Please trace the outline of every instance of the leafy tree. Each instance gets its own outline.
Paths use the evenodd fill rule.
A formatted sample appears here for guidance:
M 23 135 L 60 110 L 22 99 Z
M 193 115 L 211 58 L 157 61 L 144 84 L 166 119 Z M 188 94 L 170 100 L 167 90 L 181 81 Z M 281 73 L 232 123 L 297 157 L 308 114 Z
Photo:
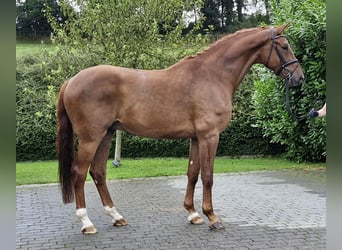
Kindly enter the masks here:
M 242 10 L 244 6 L 244 0 L 236 0 L 236 4 L 237 10 L 238 21 L 241 21 L 239 22 L 243 21 L 243 15 Z
M 36 38 L 37 37 L 45 36 L 49 37 L 52 29 L 44 13 L 44 9 L 48 6 L 51 11 L 51 15 L 53 15 L 59 23 L 64 22 L 65 18 L 61 12 L 60 7 L 57 0 L 27 0 L 23 1 L 17 0 L 16 3 L 16 30 L 18 35 Z
M 183 37 L 182 32 L 188 26 L 181 14 L 192 8 L 194 4 L 199 5 L 202 1 L 184 1 L 178 0 L 166 1 L 150 0 L 152 1 L 140 0 L 133 1 L 125 0 L 92 0 L 86 1 L 78 0 L 79 12 L 70 11 L 68 2 L 62 1 L 62 7 L 69 19 L 64 25 L 59 25 L 55 17 L 51 15 L 49 19 L 54 31 L 52 40 L 58 47 L 60 59 L 75 60 L 79 63 L 76 71 L 86 67 L 98 64 L 111 64 L 128 67 L 149 69 L 166 67 L 180 59 L 186 54 L 197 51 L 206 41 L 204 36 L 200 35 L 194 36 L 194 32 L 200 28 L 201 19 L 196 23 L 188 34 Z M 65 63 L 60 63 L 61 67 L 65 67 Z M 176 50 L 172 48 L 181 48 Z
M 230 27 L 229 26 L 233 25 L 234 20 L 236 15 L 235 14 L 234 9 L 233 11 L 234 5 L 234 0 L 221 0 L 222 6 L 221 8 L 222 12 L 221 16 L 222 23 L 222 27 L 226 26 Z
M 274 0 L 271 3 L 271 19 L 274 24 L 281 24 L 293 20 L 287 32 L 293 50 L 300 61 L 306 78 L 305 82 L 301 87 L 301 89 L 295 88 L 291 90 L 293 112 L 299 115 L 307 115 L 309 111 L 312 107 L 318 108 L 324 103 L 326 92 L 326 81 L 325 79 L 326 69 L 325 65 L 326 61 L 326 10 L 325 1 L 321 0 L 294 1 L 288 0 L 279 1 Z M 273 142 L 278 142 L 285 146 L 287 151 L 286 156 L 297 161 L 325 161 L 326 153 L 325 147 L 326 143 L 326 119 L 311 119 L 300 122 L 294 121 L 287 112 L 285 106 L 285 99 L 284 82 L 263 68 L 259 66 L 256 71 L 259 76 L 255 83 L 256 90 L 253 98 L 254 102 L 255 114 L 257 118 L 256 126 L 262 128 L 265 136 L 270 136 Z
M 250 1 L 242 0 L 205 0 L 201 11 L 205 19 L 203 26 L 203 33 L 210 31 L 217 33 L 231 33 L 239 29 L 250 27 L 255 27 L 261 21 L 268 21 L 268 0 L 253 0 L 252 2 L 255 6 L 258 2 L 262 1 L 266 9 L 266 15 L 262 15 L 253 10 L 254 7 L 249 7 L 246 2 L 250 3 Z M 252 14 L 247 14 L 242 11 L 247 9 L 252 10 Z
M 217 0 L 205 0 L 204 3 L 203 7 L 201 10 L 201 11 L 205 17 L 205 22 L 204 20 L 203 26 L 205 31 L 213 30 L 213 31 L 217 32 L 221 29 L 221 25 L 222 25 L 219 20 L 220 14 L 219 9 L 219 5 Z

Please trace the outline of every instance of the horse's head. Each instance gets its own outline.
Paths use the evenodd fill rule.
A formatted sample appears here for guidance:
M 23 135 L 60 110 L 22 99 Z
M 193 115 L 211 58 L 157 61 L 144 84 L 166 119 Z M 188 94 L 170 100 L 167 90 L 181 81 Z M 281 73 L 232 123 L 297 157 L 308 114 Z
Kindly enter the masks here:
M 283 33 L 284 29 L 289 25 L 285 24 L 275 28 L 270 28 L 270 39 L 265 52 L 268 47 L 268 56 L 266 60 L 265 66 L 273 70 L 276 74 L 280 76 L 287 81 L 289 86 L 296 86 L 301 84 L 304 79 L 304 75 L 302 69 L 298 60 L 291 49 L 287 37 Z

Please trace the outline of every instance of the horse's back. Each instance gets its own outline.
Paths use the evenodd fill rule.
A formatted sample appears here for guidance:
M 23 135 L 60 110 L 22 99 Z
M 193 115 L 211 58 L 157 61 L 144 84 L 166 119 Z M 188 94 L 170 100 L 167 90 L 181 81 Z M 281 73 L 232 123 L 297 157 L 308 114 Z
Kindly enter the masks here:
M 81 71 L 70 79 L 67 87 L 65 93 L 65 98 L 70 100 L 74 99 L 81 100 L 88 102 L 103 100 L 107 98 L 111 99 L 120 97 L 123 93 L 122 92 L 133 83 L 139 83 L 141 80 L 141 72 L 133 69 L 126 68 L 107 65 L 100 65 L 88 68 Z
M 111 83 L 119 83 L 122 79 L 122 75 L 124 75 L 124 71 L 129 71 L 130 69 L 115 66 L 107 65 L 98 65 L 100 66 L 95 66 L 87 68 L 81 71 L 74 76 L 69 80 L 68 88 L 72 88 L 76 89 L 79 88 L 83 89 L 87 88 L 102 87 L 106 84 Z

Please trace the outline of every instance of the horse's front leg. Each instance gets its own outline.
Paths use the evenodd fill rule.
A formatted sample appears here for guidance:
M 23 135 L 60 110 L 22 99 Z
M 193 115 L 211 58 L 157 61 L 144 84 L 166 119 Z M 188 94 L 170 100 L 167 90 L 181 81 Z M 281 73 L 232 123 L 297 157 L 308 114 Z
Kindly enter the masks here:
M 204 214 L 208 217 L 209 221 L 209 228 L 215 230 L 219 230 L 224 228 L 218 217 L 214 214 L 212 202 L 213 171 L 214 163 L 218 144 L 219 140 L 219 135 L 209 135 L 199 139 L 199 157 L 201 169 L 201 177 L 203 185 L 203 198 L 202 209 Z
M 188 167 L 188 173 L 187 171 L 188 180 L 186 192 L 184 202 L 184 207 L 188 210 L 189 214 L 188 219 L 192 224 L 203 224 L 204 222 L 203 220 L 195 209 L 194 206 L 194 194 L 195 186 L 198 180 L 199 170 L 200 170 L 198 150 L 198 143 L 197 139 L 191 139 L 190 145 L 190 149 Z
M 123 226 L 128 224 L 126 220 L 116 209 L 114 205 L 107 187 L 106 180 L 106 165 L 109 153 L 109 151 L 112 139 L 112 133 L 108 131 L 106 135 L 103 139 L 98 148 L 90 169 L 90 174 L 92 177 L 96 186 L 102 201 L 106 215 L 112 217 L 112 221 L 113 225 L 118 227 Z

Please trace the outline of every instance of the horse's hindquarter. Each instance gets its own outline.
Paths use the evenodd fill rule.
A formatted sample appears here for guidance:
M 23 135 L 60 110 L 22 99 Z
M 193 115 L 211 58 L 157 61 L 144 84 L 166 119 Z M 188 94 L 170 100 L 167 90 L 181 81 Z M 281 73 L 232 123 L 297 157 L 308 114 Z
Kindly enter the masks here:
M 188 138 L 195 137 L 198 129 L 210 129 L 215 129 L 216 119 L 222 119 L 222 116 L 230 116 L 230 110 L 221 110 L 217 105 L 212 89 L 209 85 L 203 94 L 198 84 L 193 78 L 182 71 L 159 70 L 155 71 L 130 69 L 111 66 L 98 66 L 82 71 L 69 81 L 69 97 L 64 101 L 71 106 L 77 106 L 77 112 L 68 112 L 71 119 L 84 120 L 83 124 L 87 124 L 98 129 L 108 129 L 114 122 L 121 129 L 133 134 L 153 138 Z M 227 123 L 227 118 L 223 117 L 223 123 Z

